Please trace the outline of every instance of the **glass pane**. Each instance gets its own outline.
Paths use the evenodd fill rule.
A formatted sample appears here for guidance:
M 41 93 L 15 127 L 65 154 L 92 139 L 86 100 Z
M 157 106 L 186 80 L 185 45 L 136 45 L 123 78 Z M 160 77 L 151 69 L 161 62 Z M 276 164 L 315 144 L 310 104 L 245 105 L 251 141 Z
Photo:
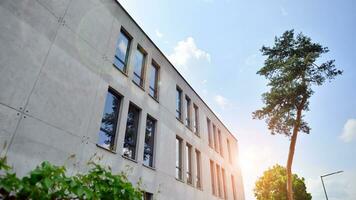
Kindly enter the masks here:
M 115 66 L 122 70 L 124 70 L 126 63 L 127 53 L 130 41 L 128 37 L 123 33 L 121 31 L 117 44 L 115 58 L 114 62 Z
M 146 123 L 145 141 L 144 148 L 144 154 L 143 161 L 144 165 L 153 167 L 153 160 L 154 146 L 154 142 L 155 124 L 155 120 L 151 119 L 153 118 L 148 117 Z
M 151 96 L 156 98 L 157 96 L 157 68 L 153 65 L 151 65 L 150 70 L 150 74 L 149 85 L 150 89 L 149 91 Z
M 140 110 L 134 106 L 132 105 L 130 105 L 128 114 L 127 121 L 125 137 L 124 142 L 123 155 L 129 158 L 134 159 L 136 158 L 136 149 L 137 135 L 139 118 L 139 114 Z
M 108 92 L 106 99 L 103 115 L 99 133 L 99 138 L 98 145 L 108 149 L 113 150 L 115 141 L 116 129 L 118 119 L 118 115 L 120 103 L 120 99 L 110 92 Z
M 181 93 L 182 93 L 178 88 L 176 91 L 176 117 L 179 119 L 181 119 Z
M 134 82 L 141 86 L 142 86 L 142 71 L 144 63 L 144 57 L 145 57 L 143 53 L 138 49 L 137 49 L 135 54 L 134 65 L 134 76 L 133 78 Z

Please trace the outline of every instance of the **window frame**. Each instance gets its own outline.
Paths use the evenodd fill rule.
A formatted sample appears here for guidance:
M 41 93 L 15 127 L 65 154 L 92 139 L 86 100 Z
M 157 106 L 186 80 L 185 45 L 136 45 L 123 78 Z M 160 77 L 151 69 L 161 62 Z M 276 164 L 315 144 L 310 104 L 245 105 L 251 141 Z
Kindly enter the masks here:
M 196 134 L 194 135 L 200 136 L 199 131 L 200 133 L 199 120 L 199 107 L 195 104 L 193 102 L 193 111 L 194 115 L 193 132 Z
M 186 183 L 190 185 L 193 185 L 193 178 L 192 174 L 193 176 L 192 169 L 192 150 L 193 148 L 191 144 L 187 143 L 186 142 L 185 149 L 185 153 L 186 153 L 185 157 L 186 171 L 185 169 L 186 175 Z
M 195 149 L 196 166 L 196 174 L 195 185 L 197 188 L 202 190 L 203 186 L 202 185 L 202 174 L 201 157 L 201 152 L 197 149 Z
M 214 196 L 218 196 L 216 194 L 216 185 L 215 172 L 216 174 L 215 170 L 215 166 L 214 161 L 210 160 L 210 169 L 211 183 L 212 193 Z
M 115 121 L 116 121 L 114 126 L 113 131 L 115 134 L 113 138 L 112 139 L 113 141 L 112 148 L 108 148 L 99 143 L 99 141 L 97 141 L 96 145 L 101 148 L 105 149 L 112 152 L 115 152 L 117 147 L 117 138 L 119 127 L 120 116 L 122 108 L 123 100 L 123 96 L 112 88 L 110 86 L 107 91 L 105 100 L 103 112 L 102 114 L 100 126 L 98 135 L 100 134 L 102 123 L 103 118 L 105 114 L 105 109 L 107 101 L 108 95 L 110 94 L 116 98 L 118 99 L 118 109 L 115 115 Z
M 218 192 L 217 196 L 221 198 L 222 196 L 222 189 L 221 184 L 220 165 L 218 164 L 216 164 L 216 175 L 217 173 L 216 177 L 217 181 L 217 186 Z
M 231 150 L 231 146 L 229 138 L 227 138 L 227 143 L 228 153 L 229 159 L 229 163 L 232 164 L 232 159 Z
M 226 173 L 225 169 L 221 167 L 222 180 L 223 192 L 223 199 L 228 199 L 228 195 L 226 185 Z
M 192 101 L 189 96 L 185 95 L 185 104 L 186 108 L 185 113 L 185 126 L 191 130 L 191 109 Z
M 208 141 L 209 147 L 213 149 L 214 148 L 214 144 L 212 132 L 212 123 L 210 119 L 208 118 L 207 117 L 207 121 Z
M 141 66 L 141 74 L 139 75 L 135 72 L 136 66 L 132 66 L 134 67 L 133 72 L 133 76 L 132 80 L 135 84 L 144 89 L 145 81 L 146 68 L 147 60 L 147 53 L 143 48 L 142 46 L 138 44 L 135 53 L 135 60 L 136 58 L 136 53 L 140 52 L 143 56 Z M 138 83 L 136 82 L 135 77 L 139 79 L 141 81 Z
M 151 116 L 152 115 L 147 114 L 146 121 L 146 126 L 145 133 L 144 144 L 143 161 L 143 165 L 147 166 L 147 167 L 154 168 L 155 166 L 155 145 L 156 141 L 157 125 L 157 120 Z M 151 120 L 153 123 L 153 132 L 151 137 L 153 137 L 152 140 L 153 143 L 151 149 L 152 147 L 152 154 L 150 158 L 149 163 L 148 165 L 145 164 L 145 157 L 146 153 L 145 152 L 146 140 L 147 124 L 148 120 Z
M 224 157 L 223 153 L 224 153 L 223 149 L 222 140 L 222 134 L 220 129 L 218 129 L 218 136 L 219 148 L 219 152 L 222 157 Z
M 151 70 L 149 71 L 150 75 L 149 80 L 149 92 L 148 90 L 149 96 L 150 96 L 157 101 L 158 101 L 159 97 L 159 89 L 160 71 L 160 67 L 153 59 L 150 66 L 150 67 L 154 68 L 156 73 L 155 76 L 154 88 L 151 87 Z M 153 92 L 153 95 L 150 93 Z
M 114 60 L 115 58 L 117 60 L 123 65 L 123 67 L 122 69 L 118 66 L 115 64 L 115 60 L 114 61 L 113 64 L 115 67 L 116 68 L 125 74 L 127 74 L 128 69 L 128 64 L 130 53 L 133 38 L 128 32 L 127 30 L 122 27 L 121 27 L 119 36 L 117 42 L 115 50 Z M 128 43 L 125 54 L 125 60 L 121 60 L 117 54 L 116 52 L 119 44 L 117 43 L 120 41 L 120 37 L 123 35 L 128 41 Z
M 183 149 L 182 147 L 183 145 L 183 139 L 178 136 L 176 136 L 176 169 L 175 178 L 180 181 L 183 181 L 183 151 L 182 153 Z M 178 148 L 177 145 L 177 140 L 178 142 Z M 178 154 L 178 159 L 177 157 Z M 178 160 L 178 164 L 177 162 Z
M 182 98 L 183 94 L 182 96 L 183 92 L 182 89 L 178 86 L 176 86 L 176 118 L 180 121 L 182 121 L 182 107 L 183 109 L 182 104 Z M 177 109 L 177 102 L 179 100 L 179 106 Z
M 135 122 L 136 128 L 135 143 L 133 151 L 134 150 L 133 154 L 134 153 L 133 157 L 132 157 L 125 155 L 125 148 L 129 148 L 124 146 L 126 145 L 126 142 L 125 142 L 128 132 L 128 123 L 129 118 L 127 114 L 127 116 L 125 132 L 123 146 L 123 151 L 122 153 L 123 157 L 127 158 L 131 160 L 137 161 L 137 156 L 138 156 L 137 152 L 138 148 L 138 141 L 140 133 L 140 123 L 141 119 L 142 109 L 133 103 L 131 101 L 129 104 L 128 115 L 130 112 L 130 108 L 136 109 L 138 115 L 137 118 L 137 122 Z
M 233 199 L 236 200 L 237 200 L 237 194 L 236 187 L 235 178 L 233 174 L 231 174 L 231 180 L 233 195 Z

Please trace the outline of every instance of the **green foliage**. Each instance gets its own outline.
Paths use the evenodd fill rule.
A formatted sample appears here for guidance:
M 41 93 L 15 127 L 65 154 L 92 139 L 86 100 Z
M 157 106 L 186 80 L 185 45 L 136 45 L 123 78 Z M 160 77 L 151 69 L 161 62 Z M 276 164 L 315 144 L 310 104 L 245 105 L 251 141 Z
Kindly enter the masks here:
M 114 175 L 111 171 L 95 163 L 91 162 L 88 164 L 92 167 L 87 174 L 79 174 L 70 177 L 66 176 L 66 169 L 62 166 L 55 166 L 48 162 L 44 162 L 29 173 L 29 175 L 22 178 L 18 178 L 15 173 L 10 172 L 11 168 L 6 164 L 6 160 L 4 158 L 0 160 L 0 199 L 28 199 L 41 200 L 64 199 L 91 199 L 96 200 L 100 199 L 107 200 L 141 200 L 142 196 L 142 191 L 138 188 L 134 187 L 127 179 L 127 177 L 123 174 Z
M 287 182 L 286 169 L 280 165 L 276 165 L 264 172 L 263 176 L 259 178 L 255 185 L 254 192 L 255 196 L 257 200 L 287 200 L 287 195 L 286 180 Z M 294 200 L 311 200 L 312 198 L 311 194 L 306 191 L 306 187 L 304 182 L 304 178 L 300 178 L 295 174 L 293 174 L 292 179 L 292 184 L 294 196 Z
M 309 99 L 313 93 L 312 85 L 322 85 L 326 80 L 330 80 L 334 78 L 338 75 L 342 74 L 342 71 L 336 69 L 333 59 L 317 65 L 315 63 L 320 56 L 328 52 L 328 48 L 317 43 L 313 43 L 310 38 L 301 33 L 295 36 L 294 29 L 286 32 L 280 37 L 275 39 L 275 43 L 273 47 L 267 47 L 263 46 L 261 50 L 262 54 L 267 57 L 263 67 L 256 73 L 264 77 L 269 80 L 268 85 L 271 90 L 263 94 L 262 98 L 265 105 L 262 109 L 258 110 L 253 113 L 253 118 L 261 119 L 265 119 L 272 134 L 282 134 L 290 136 L 293 128 L 298 131 L 309 133 L 310 128 L 305 120 L 304 122 L 301 111 L 309 111 Z

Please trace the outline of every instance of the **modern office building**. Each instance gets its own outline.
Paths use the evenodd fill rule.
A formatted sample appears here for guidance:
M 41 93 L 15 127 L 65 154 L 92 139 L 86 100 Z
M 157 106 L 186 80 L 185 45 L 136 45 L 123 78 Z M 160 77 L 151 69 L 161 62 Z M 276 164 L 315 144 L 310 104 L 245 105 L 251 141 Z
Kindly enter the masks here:
M 110 166 L 114 172 L 127 171 L 130 180 L 134 183 L 141 179 L 146 198 L 194 200 L 219 199 L 244 200 L 242 177 L 238 161 L 238 141 L 204 102 L 159 49 L 117 1 L 110 0 L 0 0 L 0 134 L 1 156 L 7 156 L 9 163 L 19 175 L 23 175 L 43 161 L 47 160 L 57 165 L 66 165 L 70 174 L 88 170 L 87 161 L 94 155 L 97 162 Z

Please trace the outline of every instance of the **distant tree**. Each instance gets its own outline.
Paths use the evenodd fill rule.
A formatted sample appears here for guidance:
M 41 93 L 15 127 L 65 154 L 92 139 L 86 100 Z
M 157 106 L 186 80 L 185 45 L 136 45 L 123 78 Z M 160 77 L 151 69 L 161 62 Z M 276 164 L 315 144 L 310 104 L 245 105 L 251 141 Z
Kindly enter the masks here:
M 292 181 L 292 165 L 297 137 L 298 132 L 310 133 L 310 129 L 309 125 L 304 119 L 303 111 L 304 112 L 309 110 L 309 100 L 313 93 L 313 86 L 320 86 L 327 80 L 334 79 L 337 75 L 341 75 L 343 71 L 336 69 L 333 59 L 317 65 L 316 60 L 323 54 L 329 52 L 328 48 L 317 43 L 313 43 L 310 38 L 301 33 L 295 36 L 294 30 L 290 30 L 283 33 L 281 37 L 275 39 L 275 43 L 273 47 L 269 47 L 263 46 L 261 50 L 262 54 L 267 57 L 262 68 L 256 73 L 265 77 L 268 81 L 269 91 L 263 94 L 262 97 L 264 103 L 264 107 L 253 112 L 253 119 L 265 119 L 271 134 L 282 134 L 290 137 L 290 144 L 287 165 L 287 183 L 288 199 L 293 200 Z
M 262 177 L 259 178 L 255 185 L 254 192 L 255 196 L 257 200 L 287 200 L 287 188 L 285 187 L 287 178 L 286 173 L 286 168 L 279 165 L 276 165 L 271 168 L 265 171 Z M 293 174 L 292 179 L 292 185 L 294 193 L 294 200 L 311 200 L 312 198 L 311 194 L 307 192 L 303 177 L 299 177 L 295 174 Z

